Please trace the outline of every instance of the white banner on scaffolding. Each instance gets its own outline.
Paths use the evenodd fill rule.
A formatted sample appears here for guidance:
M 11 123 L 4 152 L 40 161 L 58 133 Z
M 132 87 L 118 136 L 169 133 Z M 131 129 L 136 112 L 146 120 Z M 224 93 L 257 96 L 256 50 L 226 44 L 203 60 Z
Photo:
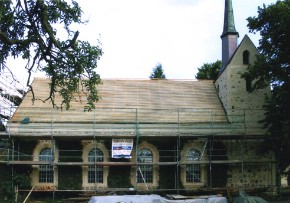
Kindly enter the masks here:
M 131 158 L 131 154 L 133 147 L 133 139 L 112 139 L 112 158 Z

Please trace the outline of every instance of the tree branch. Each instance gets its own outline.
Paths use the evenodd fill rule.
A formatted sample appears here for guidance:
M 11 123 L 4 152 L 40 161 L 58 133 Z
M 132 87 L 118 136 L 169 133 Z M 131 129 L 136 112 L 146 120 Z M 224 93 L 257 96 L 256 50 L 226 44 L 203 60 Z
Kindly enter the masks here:
M 23 45 L 27 45 L 34 42 L 37 42 L 35 38 L 29 38 L 24 40 L 14 39 L 9 39 L 4 33 L 0 31 L 0 40 L 1 40 L 5 43 L 11 45 L 18 44 Z

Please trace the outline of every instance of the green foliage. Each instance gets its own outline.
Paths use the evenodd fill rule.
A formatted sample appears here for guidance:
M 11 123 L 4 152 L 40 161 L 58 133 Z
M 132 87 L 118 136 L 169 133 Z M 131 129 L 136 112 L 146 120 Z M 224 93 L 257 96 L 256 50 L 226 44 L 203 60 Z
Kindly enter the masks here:
M 228 165 L 226 164 L 213 164 L 207 166 L 208 175 L 209 177 L 211 173 L 211 177 L 208 179 L 212 182 L 207 184 L 211 185 L 213 187 L 226 187 L 228 175 Z M 218 142 L 213 142 L 213 141 L 208 143 L 207 149 L 211 149 L 213 150 L 208 150 L 209 155 L 212 161 L 217 160 L 228 160 L 226 153 L 226 151 L 227 151 L 225 146 L 222 142 L 216 141 Z
M 24 189 L 30 189 L 30 181 L 29 174 L 15 174 L 14 177 L 14 185 L 17 185 L 19 188 Z
M 63 100 L 60 107 L 70 108 L 70 102 L 75 99 L 82 100 L 78 96 L 78 92 L 85 92 L 87 103 L 84 110 L 91 110 L 99 99 L 97 94 L 96 85 L 101 83 L 100 77 L 94 70 L 97 66 L 97 62 L 102 54 L 102 49 L 98 46 L 93 46 L 86 41 L 78 40 L 79 32 L 71 30 L 72 24 L 83 24 L 87 22 L 81 20 L 82 11 L 77 2 L 73 0 L 69 1 L 61 0 L 55 1 L 45 0 L 25 1 L 17 0 L 13 1 L 0 1 L 0 72 L 7 68 L 6 62 L 9 57 L 17 58 L 21 57 L 28 62 L 25 67 L 28 71 L 29 75 L 27 83 L 29 86 L 30 82 L 31 73 L 37 70 L 42 71 L 50 78 L 50 91 L 47 96 L 47 100 L 51 100 L 53 107 L 59 107 L 54 103 L 55 94 L 58 93 L 62 96 Z M 33 93 L 33 100 L 37 99 Z
M 177 170 L 175 165 L 169 165 L 164 166 L 160 165 L 159 168 L 159 179 L 158 188 L 163 189 L 172 189 L 176 188 L 177 184 L 176 180 L 177 182 L 178 181 L 179 190 L 180 189 L 184 188 L 180 179 L 180 175 L 177 176 L 179 180 L 177 180 L 175 175 L 177 171 Z M 167 139 L 165 140 L 159 140 L 151 141 L 150 143 L 155 146 L 156 146 L 159 152 L 159 161 L 162 162 L 173 162 L 178 161 L 176 160 L 181 158 L 179 157 L 175 157 L 177 156 L 176 151 L 172 150 L 177 148 L 177 144 L 175 139 Z
M 30 175 L 32 172 L 32 167 L 27 165 L 25 166 L 14 166 L 13 169 L 13 184 L 18 186 L 20 190 L 21 189 L 31 189 L 31 184 Z
M 278 1 L 274 4 L 268 6 L 258 7 L 258 17 L 251 17 L 247 18 L 250 31 L 254 33 L 259 32 L 261 36 L 258 49 L 262 55 L 257 56 L 257 60 L 254 65 L 249 66 L 248 72 L 241 77 L 250 78 L 255 81 L 254 88 L 257 89 L 262 88 L 271 84 L 271 96 L 265 99 L 267 103 L 265 107 L 267 108 L 266 118 L 262 121 L 269 130 L 269 135 L 264 146 L 275 151 L 281 170 L 290 164 L 290 159 L 286 157 L 290 154 L 290 138 L 289 134 L 290 124 L 290 108 L 289 104 L 290 96 L 290 25 L 290 0 L 286 0 L 282 1 Z
M 175 177 L 176 171 L 176 166 L 172 165 L 173 166 L 159 166 L 159 181 L 158 188 L 163 189 L 173 189 L 175 188 L 176 176 Z M 178 177 L 178 181 L 180 181 L 179 175 Z M 181 182 L 178 184 L 181 185 Z
M 131 188 L 133 187 L 130 182 L 130 166 L 113 166 L 115 167 L 110 167 L 108 178 L 108 187 L 111 188 Z
M 175 188 L 175 182 L 176 182 L 175 178 L 176 178 L 174 174 L 176 174 L 176 166 L 172 165 L 173 166 L 159 166 L 159 179 L 158 188 L 165 189 L 171 189 Z M 172 162 L 176 161 L 176 155 L 173 149 L 175 148 L 176 142 L 175 140 L 165 140 L 161 142 L 152 143 L 158 148 L 159 152 L 159 161 L 162 162 Z
M 164 73 L 163 68 L 161 64 L 157 64 L 155 68 L 153 68 L 153 70 L 150 76 L 148 76 L 152 79 L 166 79 L 166 77 Z
M 1 194 L 2 198 L 1 196 L 2 199 L 4 197 L 5 199 L 12 200 L 14 196 L 14 190 L 12 186 L 11 181 L 2 181 L 0 187 L 2 195 Z
M 30 189 L 31 187 L 30 182 L 31 182 L 29 174 L 31 173 L 31 167 L 27 167 L 23 166 L 19 167 L 14 167 L 12 175 L 12 168 L 9 166 L 1 164 L 0 167 L 0 181 L 1 179 L 0 186 L 0 196 L 12 201 L 13 200 L 15 195 L 14 192 L 15 192 L 14 187 L 16 186 L 20 189 Z
M 284 93 L 280 92 L 281 89 L 286 87 L 283 86 L 278 88 L 273 88 L 271 97 L 267 97 L 266 100 L 267 104 L 266 105 L 267 110 L 266 114 L 266 118 L 262 121 L 267 128 L 269 133 L 266 137 L 266 141 L 262 149 L 270 149 L 275 151 L 277 159 L 282 172 L 290 163 L 289 157 L 290 151 L 290 134 L 289 136 L 290 126 L 289 105 L 290 93 L 286 94 L 286 90 Z M 290 86 L 287 87 L 286 88 L 290 88 Z
M 12 190 L 11 179 L 11 174 L 9 173 L 10 169 L 11 168 L 6 165 L 2 164 L 0 164 L 0 181 L 1 179 L 0 186 L 0 198 L 7 197 L 5 198 L 12 197 L 13 194 L 9 194 L 14 190 Z M 0 200 L 2 200 L 1 198 Z
M 81 190 L 82 188 L 82 170 L 80 166 L 62 166 L 58 167 L 58 189 L 63 190 Z
M 197 78 L 195 79 L 215 80 L 216 80 L 218 76 L 219 72 L 220 71 L 222 66 L 222 62 L 219 60 L 215 61 L 217 62 L 211 63 L 207 63 L 203 64 L 199 69 L 198 67 L 198 72 L 195 77 Z

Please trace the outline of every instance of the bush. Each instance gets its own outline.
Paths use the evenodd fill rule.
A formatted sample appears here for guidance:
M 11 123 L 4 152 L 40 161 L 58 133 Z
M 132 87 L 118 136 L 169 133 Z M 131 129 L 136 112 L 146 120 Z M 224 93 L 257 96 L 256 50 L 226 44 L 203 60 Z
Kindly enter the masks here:
M 58 189 L 63 190 L 81 190 L 82 188 L 82 171 L 80 166 L 60 166 L 58 169 Z

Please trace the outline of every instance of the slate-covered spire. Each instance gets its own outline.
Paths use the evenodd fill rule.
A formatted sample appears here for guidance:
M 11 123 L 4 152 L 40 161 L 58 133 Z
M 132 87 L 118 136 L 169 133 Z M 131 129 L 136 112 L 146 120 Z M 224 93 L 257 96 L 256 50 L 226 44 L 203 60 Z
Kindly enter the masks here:
M 237 40 L 239 36 L 238 32 L 236 31 L 234 19 L 234 15 L 233 11 L 232 0 L 225 0 L 224 22 L 223 32 L 221 36 L 222 42 L 222 67 L 224 68 L 228 63 L 230 59 L 235 51 L 237 47 Z

